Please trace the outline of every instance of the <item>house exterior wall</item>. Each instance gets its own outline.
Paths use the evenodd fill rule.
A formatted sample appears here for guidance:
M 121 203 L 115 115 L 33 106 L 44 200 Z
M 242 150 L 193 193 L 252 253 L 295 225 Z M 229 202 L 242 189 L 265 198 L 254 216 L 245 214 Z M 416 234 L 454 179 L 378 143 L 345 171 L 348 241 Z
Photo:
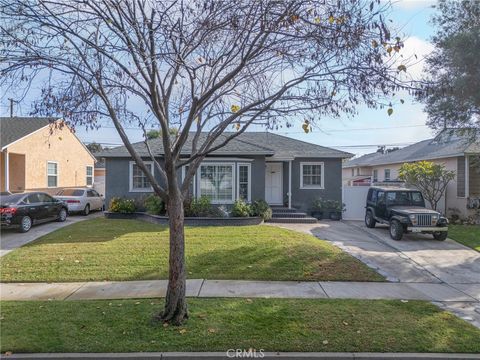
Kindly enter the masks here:
M 341 159 L 305 158 L 300 158 L 292 161 L 292 206 L 299 209 L 305 210 L 309 210 L 314 199 L 321 197 L 325 199 L 329 199 L 341 201 L 342 197 L 341 184 Z M 106 158 L 105 194 L 107 205 L 113 197 L 121 197 L 132 198 L 140 201 L 151 193 L 145 192 L 129 192 L 129 169 L 131 158 Z M 234 163 L 235 167 L 239 163 L 249 163 L 251 167 L 251 200 L 265 199 L 265 174 L 266 160 L 264 156 L 254 156 L 242 158 L 238 156 L 234 158 L 222 157 L 221 159 L 211 158 L 206 159 L 205 162 L 213 163 L 217 162 L 226 163 Z M 324 189 L 300 189 L 300 162 L 324 162 Z M 288 162 L 283 162 L 283 184 L 285 201 L 287 201 L 288 185 Z M 154 175 L 157 180 L 162 183 L 158 171 L 154 171 Z M 237 182 L 235 178 L 234 185 L 234 193 L 237 194 Z M 198 187 L 198 183 L 196 183 L 196 194 L 199 194 Z M 182 173 L 179 169 L 179 179 L 181 179 Z
M 80 187 L 86 186 L 86 166 L 94 166 L 94 159 L 73 133 L 66 126 L 61 129 L 52 129 L 52 134 L 50 127 L 46 127 L 8 146 L 7 150 L 9 154 L 10 174 L 10 179 L 11 191 L 47 189 L 47 161 L 52 161 L 58 163 L 58 174 L 57 187 Z M 14 184 L 23 184 L 23 189 L 17 185 L 17 188 L 12 188 Z M 4 187 L 4 180 L 2 175 L 2 190 Z M 2 168 L 4 159 L 2 155 Z M 24 180 L 18 178 L 23 176 Z

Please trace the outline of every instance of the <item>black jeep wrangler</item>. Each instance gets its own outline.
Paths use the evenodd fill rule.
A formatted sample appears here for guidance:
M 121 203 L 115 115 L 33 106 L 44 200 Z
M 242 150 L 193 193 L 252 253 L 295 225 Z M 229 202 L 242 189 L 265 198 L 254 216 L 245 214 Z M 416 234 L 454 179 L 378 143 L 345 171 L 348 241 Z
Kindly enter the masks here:
M 436 211 L 425 208 L 425 201 L 420 191 L 416 190 L 398 187 L 370 187 L 367 197 L 365 220 L 366 227 L 373 228 L 377 222 L 390 225 L 390 235 L 393 240 L 401 240 L 404 233 L 410 232 L 425 233 L 432 234 L 434 239 L 442 241 L 447 238 L 448 230 L 448 220 Z

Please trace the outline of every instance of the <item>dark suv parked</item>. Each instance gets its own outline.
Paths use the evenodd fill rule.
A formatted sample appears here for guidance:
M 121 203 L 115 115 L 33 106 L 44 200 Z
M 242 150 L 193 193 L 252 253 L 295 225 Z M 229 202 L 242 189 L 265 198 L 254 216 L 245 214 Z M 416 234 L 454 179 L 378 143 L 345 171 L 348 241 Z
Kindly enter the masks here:
M 432 234 L 435 239 L 442 241 L 447 238 L 448 230 L 448 220 L 436 211 L 432 210 L 426 208 L 424 199 L 420 191 L 412 189 L 397 187 L 371 187 L 368 192 L 366 208 L 365 223 L 367 227 L 373 228 L 377 222 L 390 225 L 390 237 L 395 240 L 401 240 L 404 233 L 411 232 Z
M 59 200 L 55 199 L 46 193 L 38 192 L 33 192 L 29 193 L 24 193 L 1 196 L 0 201 L 0 210 L 1 226 L 18 226 L 20 232 L 25 232 L 29 231 L 32 225 L 44 222 L 56 220 L 62 222 L 66 220 L 68 214 L 68 210 L 66 204 Z

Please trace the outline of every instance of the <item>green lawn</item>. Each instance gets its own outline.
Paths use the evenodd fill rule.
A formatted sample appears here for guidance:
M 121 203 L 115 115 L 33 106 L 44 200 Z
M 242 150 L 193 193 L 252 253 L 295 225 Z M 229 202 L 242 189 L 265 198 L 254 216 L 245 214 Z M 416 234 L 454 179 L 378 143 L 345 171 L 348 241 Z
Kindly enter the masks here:
M 454 240 L 464 245 L 476 250 L 480 252 L 480 225 L 449 225 L 449 237 Z
M 44 282 L 110 280 L 167 279 L 168 265 L 168 228 L 134 220 L 112 220 L 99 218 L 74 224 L 51 233 L 5 256 L 1 263 L 1 282 Z M 328 243 L 307 234 L 269 226 L 249 226 L 245 227 L 191 227 L 186 229 L 186 258 L 188 278 L 270 280 L 325 280 L 382 281 L 383 277 L 354 258 Z
M 428 302 L 412 301 L 405 303 L 398 301 L 249 299 L 189 299 L 190 318 L 183 327 L 165 327 L 151 322 L 152 315 L 162 307 L 163 299 L 143 299 L 139 300 L 89 301 L 2 302 L 2 321 L 1 352 L 124 352 L 147 351 L 225 351 L 231 348 L 250 349 L 263 349 L 267 351 L 402 352 L 480 352 L 480 330 L 449 313 L 440 310 Z

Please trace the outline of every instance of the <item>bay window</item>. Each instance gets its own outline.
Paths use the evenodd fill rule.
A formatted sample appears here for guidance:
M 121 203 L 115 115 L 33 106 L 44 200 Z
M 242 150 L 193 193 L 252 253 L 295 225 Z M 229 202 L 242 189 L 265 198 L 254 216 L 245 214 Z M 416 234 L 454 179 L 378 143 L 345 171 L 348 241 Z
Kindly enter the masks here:
M 211 164 L 203 164 L 200 166 L 199 189 L 199 196 L 205 196 L 209 198 L 212 203 L 228 203 L 234 201 L 234 164 Z

